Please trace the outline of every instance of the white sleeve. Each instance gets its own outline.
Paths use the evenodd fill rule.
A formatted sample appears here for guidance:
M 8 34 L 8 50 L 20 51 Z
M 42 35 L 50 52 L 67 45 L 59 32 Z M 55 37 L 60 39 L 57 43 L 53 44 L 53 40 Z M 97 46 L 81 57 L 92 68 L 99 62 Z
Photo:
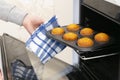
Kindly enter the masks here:
M 19 25 L 22 25 L 24 18 L 27 14 L 28 13 L 24 11 L 19 9 L 14 5 L 7 3 L 4 1 L 0 0 L 0 19 L 2 19 L 2 20 L 11 22 L 15 23 Z

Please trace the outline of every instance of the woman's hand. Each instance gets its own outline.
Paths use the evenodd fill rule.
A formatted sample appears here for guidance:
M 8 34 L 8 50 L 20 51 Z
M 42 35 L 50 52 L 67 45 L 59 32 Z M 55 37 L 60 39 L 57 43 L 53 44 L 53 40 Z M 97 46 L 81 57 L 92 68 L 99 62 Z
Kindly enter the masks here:
M 35 31 L 34 30 L 44 22 L 40 17 L 28 14 L 24 19 L 23 24 L 23 25 L 27 31 L 31 34 Z

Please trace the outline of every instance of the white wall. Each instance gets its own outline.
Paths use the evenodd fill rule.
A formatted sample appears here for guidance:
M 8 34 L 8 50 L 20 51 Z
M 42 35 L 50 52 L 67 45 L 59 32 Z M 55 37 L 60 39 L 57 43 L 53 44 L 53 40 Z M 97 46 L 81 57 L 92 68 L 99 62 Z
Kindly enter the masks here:
M 55 2 L 54 6 L 55 10 L 55 14 L 57 14 L 59 22 L 61 25 L 67 25 L 71 23 L 73 23 L 73 0 L 53 0 L 55 1 L 54 4 Z
M 73 0 L 5 0 L 11 3 L 16 5 L 18 7 L 29 12 L 30 13 L 37 15 L 41 17 L 46 21 L 50 19 L 53 15 L 57 15 L 59 23 L 63 26 L 63 25 L 67 25 L 68 24 L 73 23 Z M 2 33 L 7 33 L 13 36 L 13 37 L 17 37 L 16 38 L 25 42 L 29 37 L 30 36 L 26 30 L 25 30 L 23 26 L 21 27 L 15 24 L 9 22 L 5 22 L 0 20 L 0 35 L 4 34 Z M 65 61 L 66 62 L 70 64 L 72 63 L 72 49 L 68 47 L 66 49 L 57 55 L 55 56 L 58 58 Z
M 54 0 L 54 4 L 55 14 L 57 15 L 59 23 L 63 26 L 66 25 L 73 23 L 73 0 Z M 73 61 L 72 56 L 73 56 L 72 53 L 72 49 L 69 47 L 68 47 L 58 55 L 56 55 L 56 57 L 67 62 L 67 63 L 72 64 L 72 59 Z

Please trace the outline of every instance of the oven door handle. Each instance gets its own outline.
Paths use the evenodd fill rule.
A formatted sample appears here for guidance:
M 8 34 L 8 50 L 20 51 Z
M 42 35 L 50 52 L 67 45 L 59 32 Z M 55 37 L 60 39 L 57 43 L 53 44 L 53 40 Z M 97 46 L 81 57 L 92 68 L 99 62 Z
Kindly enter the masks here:
M 79 56 L 82 60 L 89 60 L 94 59 L 101 58 L 109 56 L 112 56 L 117 54 L 119 53 L 113 53 L 111 54 L 103 55 L 91 57 Z

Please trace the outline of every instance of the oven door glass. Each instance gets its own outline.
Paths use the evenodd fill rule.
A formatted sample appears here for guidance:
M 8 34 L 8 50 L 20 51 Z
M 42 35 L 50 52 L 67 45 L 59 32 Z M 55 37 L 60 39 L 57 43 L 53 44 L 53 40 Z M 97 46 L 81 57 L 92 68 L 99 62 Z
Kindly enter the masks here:
M 38 63 L 37 64 L 33 66 L 33 61 L 30 61 L 30 56 L 29 56 L 25 53 L 27 52 L 25 48 L 25 44 L 22 42 L 7 34 L 5 34 L 1 37 L 0 38 L 0 48 L 1 58 L 2 56 L 1 62 L 3 65 L 1 67 L 3 72 L 4 78 L 5 80 L 9 80 L 13 79 L 14 80 L 12 75 L 11 72 L 11 68 L 10 64 L 11 66 L 10 62 L 16 59 L 19 59 L 24 61 L 24 63 L 28 65 L 32 65 L 34 69 L 35 69 L 35 66 L 36 66 L 40 67 L 39 63 L 40 63 L 38 58 L 38 62 L 37 62 L 37 58 L 33 57 L 32 57 L 34 61 Z M 78 68 L 74 66 L 68 64 L 62 61 L 55 58 L 51 60 L 40 69 L 41 68 L 36 68 L 38 69 L 38 73 L 36 71 L 37 77 L 40 77 L 38 76 L 39 74 L 41 78 L 42 75 L 42 79 L 45 80 L 93 80 L 92 77 L 93 76 L 88 75 L 88 73 L 84 72 L 86 71 L 81 68 Z M 40 74 L 39 73 L 42 69 L 44 73 Z M 23 57 L 22 55 L 23 53 Z

